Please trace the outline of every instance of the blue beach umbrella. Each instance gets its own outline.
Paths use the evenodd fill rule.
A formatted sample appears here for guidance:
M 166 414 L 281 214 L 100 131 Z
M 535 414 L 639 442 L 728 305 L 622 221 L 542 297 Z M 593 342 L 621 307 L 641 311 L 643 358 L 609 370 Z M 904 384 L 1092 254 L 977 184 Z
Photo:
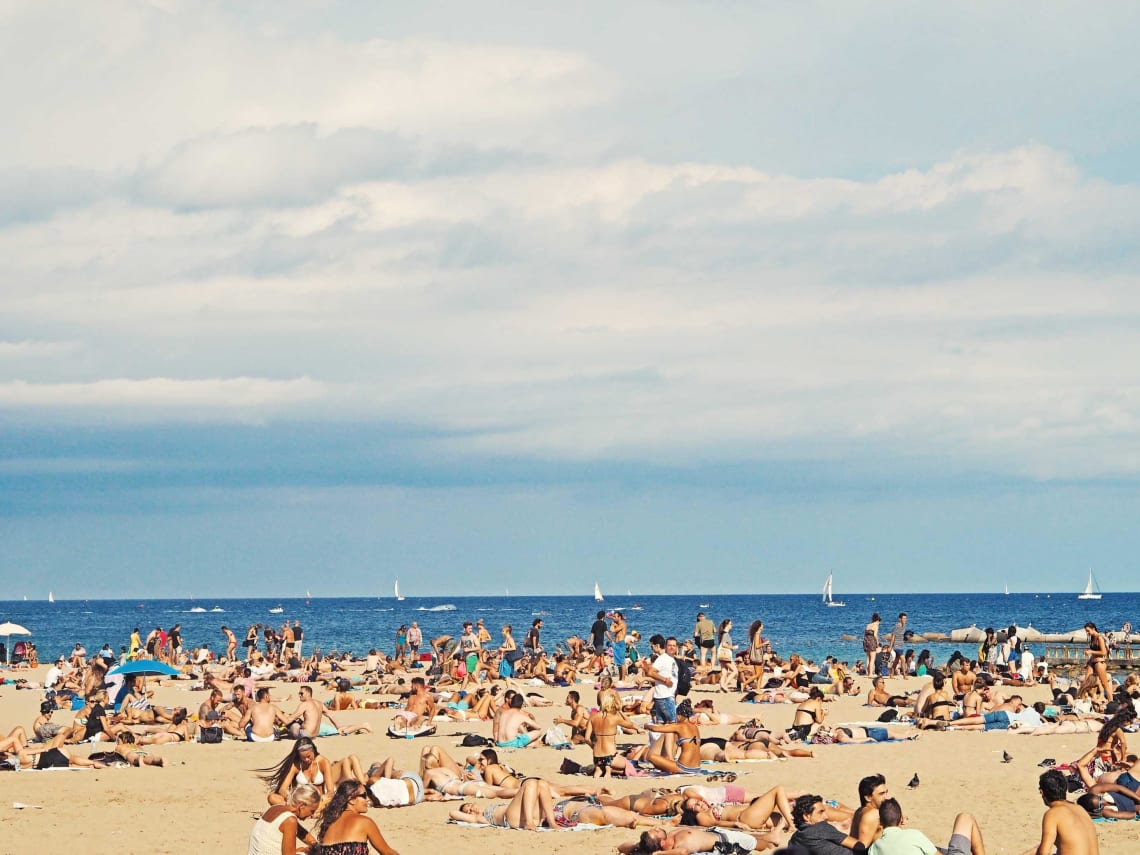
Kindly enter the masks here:
M 108 677 L 116 675 L 128 676 L 132 675 L 151 676 L 178 676 L 181 672 L 177 669 L 165 663 L 154 660 L 136 660 L 127 662 L 112 669 L 107 673 Z

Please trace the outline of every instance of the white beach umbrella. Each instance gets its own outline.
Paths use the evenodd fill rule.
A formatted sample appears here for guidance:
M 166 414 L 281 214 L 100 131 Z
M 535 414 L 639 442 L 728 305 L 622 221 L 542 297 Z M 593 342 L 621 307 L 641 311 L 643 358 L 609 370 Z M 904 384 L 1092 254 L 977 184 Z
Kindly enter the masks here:
M 31 635 L 31 631 L 21 625 L 8 621 L 0 624 L 0 635 L 7 636 L 6 651 L 7 660 L 10 664 L 12 655 L 11 640 L 11 635 Z

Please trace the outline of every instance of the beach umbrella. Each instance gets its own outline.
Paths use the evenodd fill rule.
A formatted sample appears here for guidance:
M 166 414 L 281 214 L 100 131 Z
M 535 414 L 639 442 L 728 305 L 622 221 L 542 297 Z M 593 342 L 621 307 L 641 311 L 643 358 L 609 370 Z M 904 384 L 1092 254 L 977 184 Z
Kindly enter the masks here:
M 12 655 L 11 638 L 12 635 L 31 635 L 31 631 L 21 625 L 8 621 L 0 624 L 0 635 L 7 636 L 7 642 L 5 647 L 7 660 L 10 664 Z
M 155 660 L 136 660 L 127 662 L 112 669 L 107 673 L 108 677 L 116 675 L 128 676 L 132 675 L 151 676 L 176 676 L 180 674 L 179 670 L 165 663 Z

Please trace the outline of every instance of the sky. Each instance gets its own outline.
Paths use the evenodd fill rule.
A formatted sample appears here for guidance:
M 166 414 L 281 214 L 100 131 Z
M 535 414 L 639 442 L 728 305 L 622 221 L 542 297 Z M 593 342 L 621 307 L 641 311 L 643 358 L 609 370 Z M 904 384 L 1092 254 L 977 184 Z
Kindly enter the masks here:
M 1140 72 L 1140 7 L 1132 3 L 974 3 L 808 2 L 446 3 L 0 0 L 0 502 L 0 580 L 55 597 L 386 595 L 397 576 L 406 595 L 591 594 L 593 586 L 646 593 L 816 592 L 833 570 L 836 591 L 1077 591 L 1091 567 L 1104 591 L 1134 590 L 1140 534 Z

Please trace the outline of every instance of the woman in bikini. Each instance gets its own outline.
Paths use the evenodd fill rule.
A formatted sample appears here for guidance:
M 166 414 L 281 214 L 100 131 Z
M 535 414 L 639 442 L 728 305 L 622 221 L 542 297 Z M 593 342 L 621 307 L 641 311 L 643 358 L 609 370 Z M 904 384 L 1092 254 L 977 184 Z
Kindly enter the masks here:
M 789 735 L 800 740 L 807 740 L 818 727 L 823 724 L 826 714 L 823 702 L 824 694 L 818 686 L 813 686 L 810 691 L 808 700 L 804 701 L 798 705 L 793 720 L 792 725 L 787 731 Z
M 187 718 L 187 710 L 184 706 L 174 709 L 170 724 L 165 730 L 139 737 L 136 742 L 140 745 L 155 745 L 191 741 L 191 726 Z
M 603 805 L 615 807 L 634 812 L 648 817 L 675 816 L 680 813 L 685 796 L 676 790 L 666 789 L 652 789 L 626 796 L 614 797 L 601 796 L 598 800 Z
M 1083 626 L 1089 642 L 1089 656 L 1086 666 L 1089 672 L 1090 677 L 1099 681 L 1106 698 L 1112 698 L 1114 692 L 1107 668 L 1108 647 L 1105 638 L 1098 630 L 1095 623 L 1090 621 Z
M 648 753 L 647 758 L 655 768 L 673 774 L 700 774 L 701 753 L 699 728 L 692 717 L 693 713 L 690 702 L 686 699 L 677 706 L 677 719 L 676 723 L 660 724 L 646 724 L 645 730 L 665 734 L 664 738 L 657 740 Z M 675 749 L 679 752 L 675 760 L 673 755 Z
M 737 725 L 754 723 L 754 719 L 746 716 L 736 714 L 717 712 L 713 701 L 706 698 L 697 703 L 694 708 L 694 718 L 699 725 Z
M 463 823 L 487 824 L 495 827 L 534 830 L 540 827 L 558 828 L 559 824 L 554 807 L 554 798 L 549 784 L 537 778 L 527 778 L 509 803 L 488 805 L 483 807 L 473 802 L 465 802 L 449 814 L 451 820 Z
M 493 786 L 484 782 L 474 770 L 465 769 L 445 751 L 437 746 L 427 746 L 421 750 L 420 770 L 419 774 L 426 788 L 435 790 L 443 795 L 483 797 L 495 799 L 504 798 L 511 798 L 518 793 L 518 786 Z
M 947 722 L 953 719 L 958 706 L 945 682 L 945 678 L 939 670 L 932 675 L 933 690 L 926 698 L 917 720 L 918 726 L 923 729 L 939 728 L 938 722 Z
M 383 855 L 399 855 L 387 843 L 375 822 L 365 815 L 370 805 L 369 793 L 364 784 L 356 780 L 341 781 L 323 814 L 318 834 L 322 855 L 368 855 L 370 845 Z
M 694 794 L 684 800 L 680 824 L 704 827 L 718 826 L 748 830 L 759 830 L 767 828 L 778 830 L 772 823 L 772 814 L 778 812 L 788 830 L 793 828 L 791 806 L 783 787 L 777 786 L 755 797 L 747 805 L 713 804 Z
M 610 690 L 602 698 L 601 709 L 590 716 L 587 723 L 585 734 L 586 741 L 592 745 L 595 770 L 594 777 L 610 777 L 610 768 L 614 761 L 617 750 L 616 738 L 619 730 L 628 733 L 641 733 L 641 729 L 623 714 L 621 707 L 621 702 L 616 692 Z
M 366 777 L 356 755 L 348 755 L 341 761 L 332 761 L 320 754 L 314 741 L 306 736 L 296 740 L 292 749 L 277 766 L 256 770 L 271 789 L 267 799 L 270 805 L 284 804 L 291 788 L 303 784 L 309 784 L 318 788 L 323 797 L 328 797 L 339 783 L 349 780 L 363 781 Z

